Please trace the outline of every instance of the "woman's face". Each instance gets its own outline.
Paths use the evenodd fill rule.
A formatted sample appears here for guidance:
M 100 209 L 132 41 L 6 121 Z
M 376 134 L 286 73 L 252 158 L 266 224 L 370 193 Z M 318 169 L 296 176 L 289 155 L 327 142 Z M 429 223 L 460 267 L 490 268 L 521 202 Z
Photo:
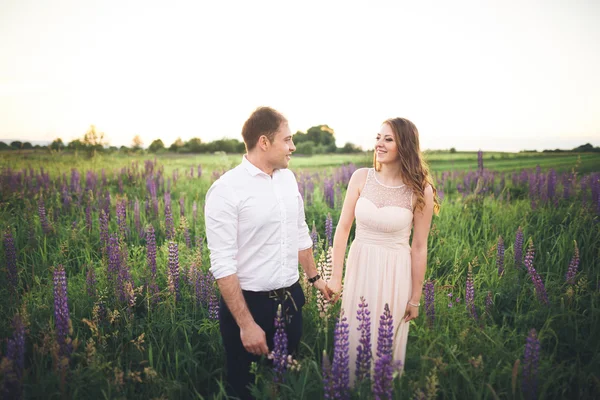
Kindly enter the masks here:
M 376 137 L 375 149 L 376 157 L 376 161 L 381 164 L 398 162 L 397 161 L 399 157 L 398 148 L 393 130 L 391 128 L 386 122 L 381 127 L 379 132 Z

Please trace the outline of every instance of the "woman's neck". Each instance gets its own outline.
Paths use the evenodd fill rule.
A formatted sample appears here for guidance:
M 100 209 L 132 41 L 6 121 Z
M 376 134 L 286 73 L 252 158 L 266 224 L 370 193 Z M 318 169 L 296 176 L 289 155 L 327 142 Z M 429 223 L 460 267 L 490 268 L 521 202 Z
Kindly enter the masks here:
M 377 172 L 379 177 L 383 184 L 391 186 L 397 186 L 401 185 L 405 183 L 402 178 L 400 165 L 397 163 L 394 165 L 380 164 L 380 170 Z

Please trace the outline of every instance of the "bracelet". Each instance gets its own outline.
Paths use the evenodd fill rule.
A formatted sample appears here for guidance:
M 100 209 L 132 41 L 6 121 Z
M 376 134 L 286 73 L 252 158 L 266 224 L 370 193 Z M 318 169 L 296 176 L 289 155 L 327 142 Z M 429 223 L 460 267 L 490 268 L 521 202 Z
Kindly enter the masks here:
M 308 278 L 308 282 L 311 284 L 313 284 L 322 277 L 318 274 L 316 275 L 312 278 Z
M 421 305 L 420 302 L 418 304 L 414 304 L 409 301 L 408 300 L 408 304 L 414 307 L 419 307 Z

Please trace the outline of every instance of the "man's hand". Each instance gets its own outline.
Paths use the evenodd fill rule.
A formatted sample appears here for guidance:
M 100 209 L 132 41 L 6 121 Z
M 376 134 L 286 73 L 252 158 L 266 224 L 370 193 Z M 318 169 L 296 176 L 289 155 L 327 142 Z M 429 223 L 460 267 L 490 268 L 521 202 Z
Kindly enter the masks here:
M 249 325 L 244 328 L 240 327 L 240 337 L 243 345 L 246 350 L 250 353 L 256 355 L 267 355 L 269 351 L 268 350 L 266 339 L 266 335 L 262 328 L 257 324 L 253 320 Z
M 341 296 L 342 290 L 342 285 L 341 280 L 333 279 L 332 279 L 326 283 L 327 288 L 330 295 L 331 301 L 333 303 L 337 302 Z
M 330 291 L 325 281 L 321 279 L 319 279 L 312 285 L 316 288 L 322 293 L 325 299 L 325 300 L 330 301 L 331 297 L 330 296 Z

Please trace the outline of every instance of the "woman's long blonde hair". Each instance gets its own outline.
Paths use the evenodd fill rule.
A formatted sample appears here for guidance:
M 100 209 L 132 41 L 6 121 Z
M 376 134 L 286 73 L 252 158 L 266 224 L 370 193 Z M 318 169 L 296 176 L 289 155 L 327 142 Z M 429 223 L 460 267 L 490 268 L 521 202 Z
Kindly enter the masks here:
M 421 153 L 420 149 L 418 131 L 415 125 L 410 121 L 404 118 L 393 118 L 382 122 L 388 125 L 393 130 L 399 154 L 401 172 L 401 176 L 404 182 L 415 194 L 417 198 L 415 210 L 422 210 L 425 205 L 424 191 L 427 185 L 430 184 L 433 190 L 434 210 L 434 214 L 438 214 L 440 207 L 436 189 L 429 172 L 429 168 Z M 381 167 L 376 158 L 376 152 L 374 152 L 374 168 L 379 172 Z

